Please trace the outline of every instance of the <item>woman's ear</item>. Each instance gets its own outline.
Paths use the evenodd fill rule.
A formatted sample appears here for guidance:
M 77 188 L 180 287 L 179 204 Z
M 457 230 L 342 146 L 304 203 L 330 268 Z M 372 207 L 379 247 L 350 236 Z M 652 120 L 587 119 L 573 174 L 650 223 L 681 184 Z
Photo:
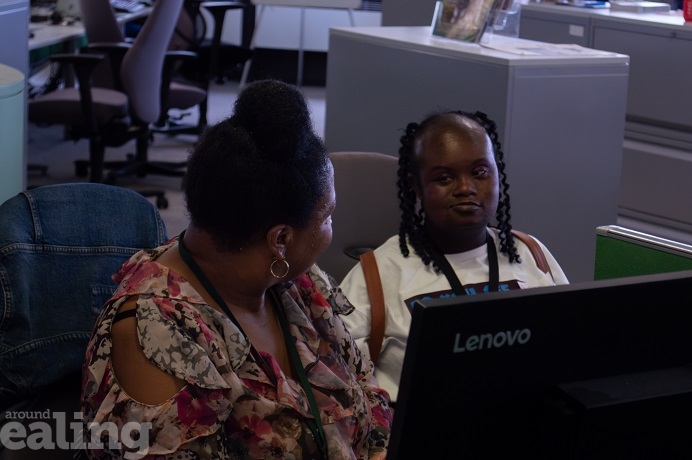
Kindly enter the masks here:
M 283 260 L 287 251 L 287 247 L 293 238 L 293 230 L 291 226 L 280 224 L 270 228 L 267 233 L 266 238 L 268 246 L 274 258 L 281 260 Z

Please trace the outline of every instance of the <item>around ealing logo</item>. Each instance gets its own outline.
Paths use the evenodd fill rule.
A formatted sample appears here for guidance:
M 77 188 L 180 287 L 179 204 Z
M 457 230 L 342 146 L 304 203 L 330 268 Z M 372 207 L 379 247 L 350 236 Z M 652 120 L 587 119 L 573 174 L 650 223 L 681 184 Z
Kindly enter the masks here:
M 63 412 L 54 412 L 47 411 L 7 411 L 3 414 L 6 421 L 0 428 L 0 442 L 4 448 L 11 450 L 25 449 L 36 450 L 78 450 L 86 447 L 90 450 L 106 449 L 126 452 L 122 456 L 127 460 L 144 458 L 148 451 L 151 422 L 141 423 L 131 422 L 124 424 L 119 430 L 117 425 L 111 422 L 101 424 L 91 423 L 88 428 L 89 432 L 89 437 L 83 436 L 83 425 L 81 413 L 75 412 L 74 417 L 77 421 L 67 423 L 67 414 Z M 72 431 L 70 438 L 73 442 L 68 441 L 68 429 Z M 103 439 L 107 439 L 107 445 L 104 446 Z M 45 458 L 50 458 L 48 452 Z
M 524 345 L 531 339 L 531 330 L 526 328 L 521 330 L 509 331 L 502 331 L 495 333 L 486 333 L 478 335 L 470 335 L 462 345 L 461 340 L 461 333 L 456 333 L 455 338 L 453 353 L 459 353 L 476 351 L 496 348 L 500 348 L 505 346 Z

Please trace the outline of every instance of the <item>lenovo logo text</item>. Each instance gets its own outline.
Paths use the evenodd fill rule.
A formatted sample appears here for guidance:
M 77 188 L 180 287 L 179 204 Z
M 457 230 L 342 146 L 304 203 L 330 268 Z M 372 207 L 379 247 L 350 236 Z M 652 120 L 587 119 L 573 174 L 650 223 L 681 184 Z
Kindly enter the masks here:
M 485 349 L 500 348 L 505 346 L 522 345 L 526 344 L 531 339 L 531 333 L 530 329 L 524 329 L 512 331 L 503 331 L 495 333 L 487 333 L 479 335 L 472 335 L 466 338 L 465 342 L 462 343 L 461 333 L 456 333 L 453 352 L 456 353 L 484 350 Z

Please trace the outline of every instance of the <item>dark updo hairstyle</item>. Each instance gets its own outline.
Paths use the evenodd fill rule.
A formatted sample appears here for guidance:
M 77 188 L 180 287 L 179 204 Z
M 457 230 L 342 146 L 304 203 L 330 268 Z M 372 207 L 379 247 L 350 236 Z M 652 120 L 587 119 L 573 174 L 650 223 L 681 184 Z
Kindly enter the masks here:
M 511 231 L 512 227 L 510 220 L 510 198 L 508 192 L 509 187 L 503 160 L 504 156 L 498 136 L 496 125 L 485 113 L 478 111 L 472 113 L 461 111 L 445 111 L 430 114 L 420 123 L 409 123 L 405 129 L 405 133 L 400 139 L 398 178 L 397 183 L 401 214 L 399 233 L 399 244 L 403 257 L 409 257 L 408 243 L 421 258 L 426 266 L 432 263 L 436 272 L 440 272 L 438 257 L 443 257 L 436 249 L 435 244 L 424 230 L 425 213 L 423 209 L 418 206 L 418 200 L 415 191 L 409 182 L 409 175 L 416 177 L 419 173 L 417 163 L 414 159 L 414 149 L 415 141 L 430 127 L 440 120 L 443 115 L 456 114 L 474 121 L 484 128 L 492 143 L 496 163 L 498 170 L 500 182 L 499 200 L 497 209 L 496 218 L 500 241 L 500 252 L 509 257 L 510 262 L 521 263 Z
M 324 142 L 314 131 L 309 109 L 304 95 L 298 87 L 276 80 L 258 80 L 249 84 L 239 93 L 231 116 L 208 128 L 190 154 L 184 191 L 188 215 L 193 225 L 208 232 L 221 250 L 238 251 L 264 234 L 273 226 L 280 223 L 303 229 L 307 226 L 318 204 L 326 193 L 329 175 L 329 160 Z

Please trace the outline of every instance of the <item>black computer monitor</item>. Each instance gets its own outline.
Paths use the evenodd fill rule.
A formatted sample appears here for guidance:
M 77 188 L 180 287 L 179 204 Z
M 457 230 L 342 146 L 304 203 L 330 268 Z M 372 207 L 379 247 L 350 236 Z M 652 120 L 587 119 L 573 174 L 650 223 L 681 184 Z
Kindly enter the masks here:
M 579 459 L 692 458 L 692 369 L 687 366 L 692 360 L 692 270 L 670 273 L 418 302 L 414 308 L 394 419 L 388 459 L 460 458 L 516 459 Z

